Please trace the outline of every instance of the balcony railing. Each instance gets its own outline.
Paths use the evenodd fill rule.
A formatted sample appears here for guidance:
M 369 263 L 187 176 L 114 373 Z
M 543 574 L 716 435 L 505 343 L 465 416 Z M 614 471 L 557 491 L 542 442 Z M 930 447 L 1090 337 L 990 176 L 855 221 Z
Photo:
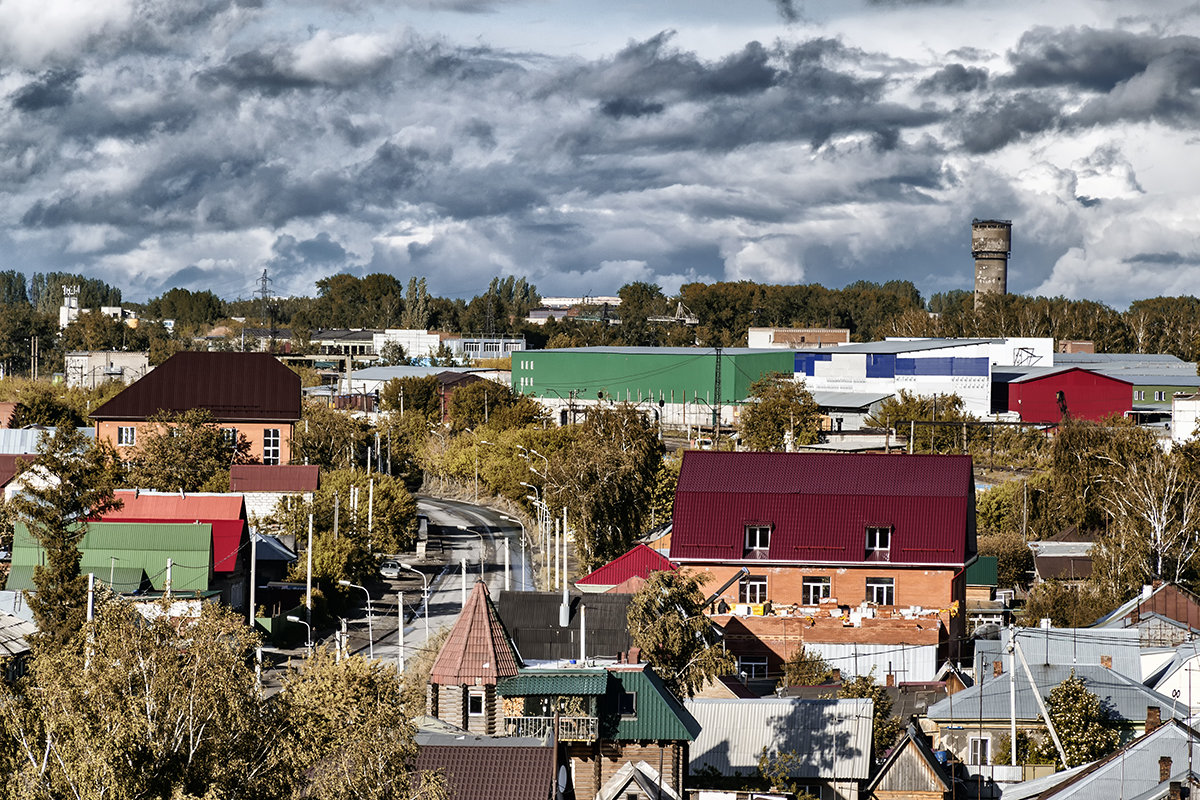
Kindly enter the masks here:
M 558 721 L 558 732 L 557 739 L 561 741 L 595 741 L 598 737 L 598 721 L 597 717 L 581 716 L 559 716 Z M 552 730 L 555 718 L 551 716 L 528 716 L 524 717 L 505 717 L 506 734 L 510 736 L 541 738 Z

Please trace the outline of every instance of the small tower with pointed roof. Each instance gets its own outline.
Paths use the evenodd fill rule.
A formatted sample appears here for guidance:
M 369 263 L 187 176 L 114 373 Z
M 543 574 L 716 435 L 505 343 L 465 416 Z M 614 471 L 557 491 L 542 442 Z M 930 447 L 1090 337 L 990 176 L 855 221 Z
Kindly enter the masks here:
M 475 585 L 462 612 L 452 628 L 431 669 L 429 679 L 428 714 L 476 734 L 493 735 L 498 733 L 502 725 L 495 685 L 502 679 L 516 675 L 521 663 L 508 634 L 490 598 L 486 585 L 480 580 Z

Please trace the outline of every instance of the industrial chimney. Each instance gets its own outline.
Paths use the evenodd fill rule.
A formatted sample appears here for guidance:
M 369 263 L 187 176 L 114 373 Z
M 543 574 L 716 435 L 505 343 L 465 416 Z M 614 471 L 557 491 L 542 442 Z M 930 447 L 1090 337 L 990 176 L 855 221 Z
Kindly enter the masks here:
M 975 295 L 974 304 L 976 309 L 980 308 L 984 295 L 991 294 L 1005 295 L 1007 291 L 1007 274 L 1008 260 L 1011 250 L 1011 232 L 1012 224 L 1010 220 L 983 220 L 975 219 L 972 223 L 972 254 L 975 260 Z

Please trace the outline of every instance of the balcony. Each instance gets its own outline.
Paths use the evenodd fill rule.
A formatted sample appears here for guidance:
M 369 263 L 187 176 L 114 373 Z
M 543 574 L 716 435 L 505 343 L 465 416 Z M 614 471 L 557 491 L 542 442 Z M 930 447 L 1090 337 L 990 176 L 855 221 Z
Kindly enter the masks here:
M 557 740 L 562 741 L 595 741 L 598 737 L 598 718 L 589 716 L 559 716 Z M 552 716 L 505 717 L 505 732 L 509 736 L 542 738 L 551 732 L 556 718 Z

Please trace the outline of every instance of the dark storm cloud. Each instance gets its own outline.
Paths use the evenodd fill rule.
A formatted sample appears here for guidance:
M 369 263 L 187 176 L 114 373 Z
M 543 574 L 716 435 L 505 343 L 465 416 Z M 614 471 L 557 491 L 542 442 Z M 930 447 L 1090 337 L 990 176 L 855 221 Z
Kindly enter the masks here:
M 653 115 L 661 113 L 665 108 L 664 104 L 631 97 L 618 97 L 601 103 L 601 111 L 604 115 L 618 119 L 628 117 L 640 117 Z
M 81 72 L 74 69 L 57 69 L 46 72 L 11 95 L 12 107 L 18 111 L 33 112 L 66 106 L 72 101 Z
M 1188 254 L 1173 251 L 1169 252 L 1140 253 L 1127 257 L 1124 261 L 1128 264 L 1150 264 L 1166 266 L 1180 266 L 1200 264 L 1200 254 L 1192 253 Z
M 1019 140 L 1025 136 L 1038 134 L 1056 128 L 1060 121 L 1059 110 L 1061 106 L 1047 98 L 1031 93 L 1021 93 L 1005 98 L 993 98 L 966 114 L 958 125 L 962 144 L 969 153 L 987 153 Z
M 918 84 L 917 91 L 926 94 L 955 94 L 975 91 L 986 88 L 988 80 L 988 70 L 977 67 L 969 67 L 959 63 L 946 65 Z
M 795 23 L 801 19 L 801 9 L 797 0 L 773 0 L 779 16 L 789 23 Z
M 1019 87 L 1041 87 L 1054 86 L 1077 87 L 1099 92 L 1109 92 L 1119 84 L 1145 72 L 1154 62 L 1166 59 L 1193 69 L 1192 80 L 1200 79 L 1194 72 L 1200 50 L 1200 39 L 1189 36 L 1164 37 L 1119 30 L 1099 30 L 1085 27 L 1064 29 L 1036 28 L 1023 35 L 1008 57 L 1013 69 L 1004 83 Z
M 310 77 L 296 75 L 285 61 L 283 51 L 271 52 L 259 51 L 239 54 L 223 64 L 199 74 L 197 78 L 202 88 L 211 89 L 224 85 L 239 90 L 260 92 L 270 96 L 294 90 L 312 88 L 320 84 Z

